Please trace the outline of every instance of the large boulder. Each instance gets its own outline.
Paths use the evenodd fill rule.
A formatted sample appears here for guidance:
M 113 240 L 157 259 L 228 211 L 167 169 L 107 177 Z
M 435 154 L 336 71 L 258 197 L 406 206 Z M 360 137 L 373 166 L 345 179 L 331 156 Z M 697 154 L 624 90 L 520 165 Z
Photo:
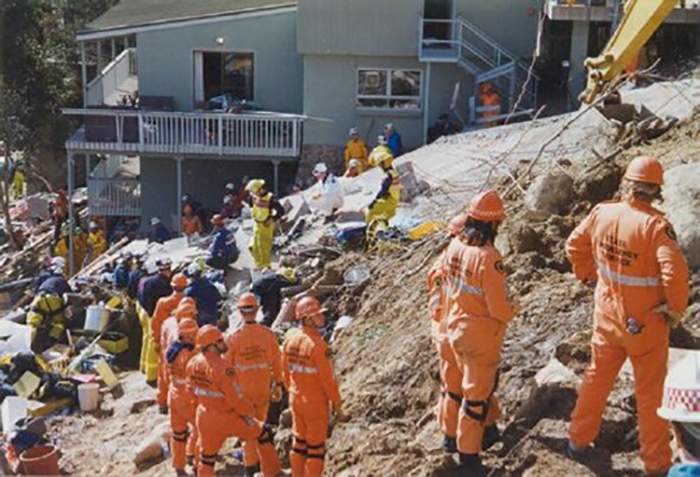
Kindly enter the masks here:
M 673 226 L 678 238 L 678 242 L 686 257 L 690 266 L 695 269 L 700 269 L 700 163 L 695 163 L 675 167 L 667 171 L 664 176 L 665 184 L 663 191 L 664 200 L 662 207 Z
M 527 209 L 531 212 L 541 215 L 545 218 L 553 214 L 557 214 L 561 215 L 565 213 L 573 198 L 573 181 L 568 175 L 548 173 L 537 177 L 528 188 L 524 198 L 524 203 Z

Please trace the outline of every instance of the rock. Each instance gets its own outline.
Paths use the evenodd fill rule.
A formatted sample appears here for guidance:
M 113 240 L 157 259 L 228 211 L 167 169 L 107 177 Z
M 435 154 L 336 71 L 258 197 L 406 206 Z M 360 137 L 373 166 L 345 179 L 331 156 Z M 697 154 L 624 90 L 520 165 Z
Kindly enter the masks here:
M 412 163 L 407 162 L 397 166 L 397 172 L 399 173 L 402 188 L 400 202 L 410 203 L 416 197 L 420 195 L 426 191 L 427 182 L 417 180 Z
M 285 221 L 292 224 L 296 223 L 298 219 L 311 214 L 311 210 L 308 204 L 302 194 L 297 194 L 285 198 L 281 203 L 285 210 Z
M 665 184 L 663 191 L 664 200 L 662 207 L 673 226 L 680 246 L 691 268 L 700 269 L 700 180 L 700 163 L 677 166 L 667 171 L 664 176 Z
M 169 421 L 162 424 L 156 427 L 142 443 L 138 449 L 134 459 L 134 463 L 138 468 L 143 469 L 159 462 L 165 459 L 165 453 L 169 451 L 169 443 L 172 435 Z
M 619 188 L 622 172 L 620 168 L 611 163 L 607 163 L 588 172 L 577 178 L 574 187 L 578 201 L 587 201 L 594 205 L 605 200 L 611 199 Z
M 568 382 L 578 382 L 578 379 L 574 372 L 565 366 L 558 360 L 556 358 L 552 358 L 549 363 L 536 374 L 535 377 L 536 384 L 541 387 L 546 385 L 567 383 Z
M 563 174 L 553 174 L 549 173 L 537 177 L 532 183 L 526 192 L 524 199 L 525 206 L 530 211 L 547 217 L 552 214 L 564 214 L 573 197 L 573 180 L 569 177 Z
M 529 396 L 518 409 L 515 414 L 515 420 L 537 422 L 541 419 L 546 418 L 564 419 L 568 417 L 573 409 L 576 401 L 579 378 L 554 357 L 548 364 L 537 373 Z

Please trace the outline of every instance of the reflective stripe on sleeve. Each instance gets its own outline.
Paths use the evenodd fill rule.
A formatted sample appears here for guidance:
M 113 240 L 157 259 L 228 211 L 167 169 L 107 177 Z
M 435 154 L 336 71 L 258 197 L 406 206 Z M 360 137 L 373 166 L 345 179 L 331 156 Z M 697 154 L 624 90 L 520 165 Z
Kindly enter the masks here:
M 293 372 L 296 372 L 304 374 L 318 374 L 319 370 L 315 367 L 312 367 L 304 366 L 293 364 L 289 364 L 289 370 Z
M 270 369 L 270 367 L 269 363 L 244 364 L 239 363 L 235 363 L 235 365 L 234 366 L 242 371 L 257 370 L 265 370 Z
M 457 288 L 463 292 L 467 294 L 479 296 L 484 294 L 484 290 L 481 288 L 468 285 L 461 280 L 453 277 L 449 277 L 448 279 L 452 287 Z
M 174 379 L 170 382 L 172 382 L 172 384 L 178 387 L 185 386 L 186 384 L 186 380 L 182 379 Z
M 195 387 L 194 390 L 195 395 L 199 396 L 215 398 L 221 398 L 225 397 L 224 393 L 217 391 L 212 391 L 204 389 L 199 387 Z

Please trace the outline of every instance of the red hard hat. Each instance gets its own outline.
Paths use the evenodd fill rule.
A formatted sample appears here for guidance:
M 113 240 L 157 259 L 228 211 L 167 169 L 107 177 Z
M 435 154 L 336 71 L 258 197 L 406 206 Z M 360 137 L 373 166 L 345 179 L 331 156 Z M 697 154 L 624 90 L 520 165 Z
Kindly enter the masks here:
M 189 341 L 194 341 L 197 335 L 199 329 L 197 323 L 193 319 L 187 318 L 182 320 L 178 324 L 178 336 L 182 339 L 186 339 Z
M 196 314 L 196 310 L 194 306 L 189 304 L 187 305 L 178 307 L 175 312 L 175 319 L 179 322 L 185 319 L 193 319 Z
M 244 293 L 239 299 L 237 305 L 238 309 L 246 308 L 250 308 L 257 309 L 259 306 L 258 301 L 256 297 L 253 293 Z
M 503 202 L 498 193 L 494 191 L 486 191 L 474 197 L 471 202 L 468 211 L 468 216 L 477 220 L 487 222 L 503 221 L 506 216 Z
M 631 161 L 627 168 L 624 178 L 629 180 L 659 185 L 664 185 L 663 168 L 658 158 L 649 156 L 639 156 Z
M 196 337 L 196 345 L 201 349 L 202 349 L 218 341 L 223 340 L 223 335 L 220 330 L 216 327 L 212 325 L 206 325 L 198 330 Z
M 187 287 L 188 283 L 188 281 L 184 274 L 180 273 L 178 273 L 173 276 L 171 280 L 171 286 L 176 289 L 183 289 Z
M 303 297 L 297 304 L 295 310 L 296 318 L 300 320 L 307 317 L 313 316 L 324 311 L 321 307 L 320 303 L 317 298 L 311 297 Z
M 212 224 L 216 226 L 222 226 L 224 225 L 224 221 L 223 217 L 219 214 L 216 214 L 212 217 L 211 222 Z
M 449 223 L 447 229 L 451 236 L 456 236 L 460 234 L 463 230 L 465 228 L 468 217 L 468 213 L 464 213 L 454 217 Z

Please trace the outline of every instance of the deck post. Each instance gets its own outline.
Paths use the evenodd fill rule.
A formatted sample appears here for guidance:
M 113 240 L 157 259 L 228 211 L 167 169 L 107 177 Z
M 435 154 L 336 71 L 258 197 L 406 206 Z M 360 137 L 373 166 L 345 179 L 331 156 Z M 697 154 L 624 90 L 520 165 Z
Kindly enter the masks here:
M 177 201 L 176 205 L 177 217 L 177 224 L 176 226 L 179 236 L 182 232 L 182 221 L 180 220 L 181 208 L 181 202 L 183 194 L 182 185 L 182 163 L 184 158 L 181 156 L 177 156 L 175 157 L 177 172 Z
M 74 250 L 74 235 L 75 229 L 74 218 L 73 195 L 74 190 L 73 179 L 74 154 L 72 151 L 68 151 L 67 156 L 67 176 L 68 198 L 68 231 L 69 253 L 68 259 L 69 267 L 69 274 L 71 278 L 75 274 L 76 268 Z
M 276 159 L 273 159 L 272 161 L 274 169 L 274 195 L 279 198 L 279 170 L 280 160 Z

